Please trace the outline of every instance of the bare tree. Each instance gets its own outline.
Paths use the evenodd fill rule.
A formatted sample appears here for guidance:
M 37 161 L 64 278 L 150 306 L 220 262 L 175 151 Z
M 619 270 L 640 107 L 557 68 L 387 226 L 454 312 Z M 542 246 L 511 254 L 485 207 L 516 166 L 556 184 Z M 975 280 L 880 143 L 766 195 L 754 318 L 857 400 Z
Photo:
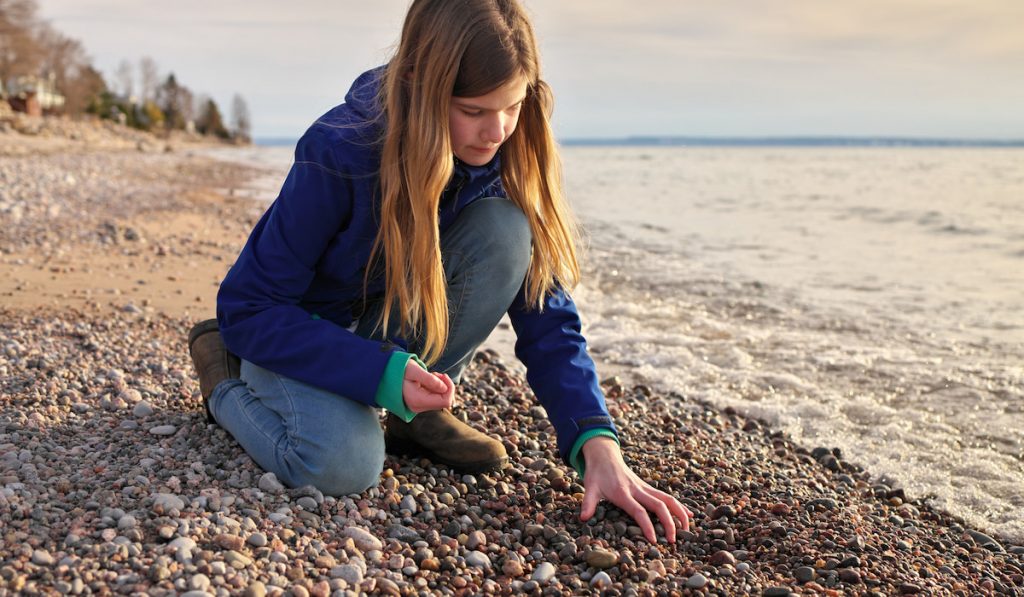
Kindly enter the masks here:
M 130 98 L 134 91 L 134 74 L 132 66 L 128 60 L 121 60 L 114 75 L 114 79 L 117 86 L 116 91 L 126 99 Z
M 232 135 L 237 139 L 248 143 L 251 139 L 251 116 L 246 102 L 242 96 L 236 93 L 233 97 L 231 117 Z
M 185 129 L 189 130 L 190 124 L 194 126 L 197 112 L 196 112 L 194 99 L 192 91 L 187 87 L 183 85 L 179 85 L 178 97 L 179 97 L 178 107 L 184 123 Z
M 38 25 L 37 16 L 37 4 L 35 0 L 0 0 L 0 87 L 4 86 L 10 78 L 23 75 L 36 74 L 40 61 L 39 48 L 34 31 Z
M 155 99 L 157 87 L 159 83 L 159 70 L 156 63 L 153 58 L 146 56 L 139 60 L 139 72 L 140 94 L 142 102 L 150 101 Z

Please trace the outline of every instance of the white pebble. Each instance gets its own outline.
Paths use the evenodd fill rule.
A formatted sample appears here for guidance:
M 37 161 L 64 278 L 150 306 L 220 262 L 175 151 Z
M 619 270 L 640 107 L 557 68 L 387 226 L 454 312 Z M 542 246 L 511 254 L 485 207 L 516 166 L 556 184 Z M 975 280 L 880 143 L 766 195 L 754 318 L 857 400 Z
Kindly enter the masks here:
M 556 570 L 555 566 L 549 562 L 543 562 L 537 566 L 530 580 L 532 580 L 542 584 L 547 582 L 554 577 Z
M 161 425 L 151 428 L 150 428 L 149 432 L 154 435 L 165 436 L 173 435 L 178 429 L 173 425 Z

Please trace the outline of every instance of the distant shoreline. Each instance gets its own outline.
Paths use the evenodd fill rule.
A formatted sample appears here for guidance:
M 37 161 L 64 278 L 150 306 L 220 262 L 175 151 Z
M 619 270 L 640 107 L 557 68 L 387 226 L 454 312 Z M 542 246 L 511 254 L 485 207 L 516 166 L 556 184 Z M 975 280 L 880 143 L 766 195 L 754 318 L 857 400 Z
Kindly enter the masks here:
M 724 137 L 630 136 L 614 138 L 567 138 L 560 141 L 563 146 L 653 147 L 877 147 L 896 148 L 900 147 L 947 148 L 1024 148 L 1024 139 L 1013 139 L 925 138 L 906 137 L 782 136 L 752 137 Z M 258 146 L 276 147 L 293 146 L 298 139 L 284 137 L 257 137 L 254 142 Z

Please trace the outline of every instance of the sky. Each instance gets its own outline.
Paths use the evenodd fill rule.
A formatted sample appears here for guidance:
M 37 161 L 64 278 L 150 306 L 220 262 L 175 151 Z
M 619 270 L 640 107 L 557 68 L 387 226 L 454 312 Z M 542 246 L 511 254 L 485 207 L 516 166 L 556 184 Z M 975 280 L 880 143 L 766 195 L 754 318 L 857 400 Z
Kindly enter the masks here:
M 560 138 L 604 138 L 637 135 L 716 136 L 891 136 L 1024 139 L 1024 0 L 750 0 L 525 0 L 541 44 L 543 76 L 555 90 L 554 128 Z M 397 43 L 408 0 L 174 0 L 39 0 L 40 15 L 64 33 L 82 41 L 96 65 L 112 81 L 119 62 L 148 56 L 194 91 L 209 94 L 229 113 L 233 94 L 240 93 L 250 106 L 255 137 L 297 138 L 316 117 L 341 101 L 352 80 L 361 72 L 386 61 Z

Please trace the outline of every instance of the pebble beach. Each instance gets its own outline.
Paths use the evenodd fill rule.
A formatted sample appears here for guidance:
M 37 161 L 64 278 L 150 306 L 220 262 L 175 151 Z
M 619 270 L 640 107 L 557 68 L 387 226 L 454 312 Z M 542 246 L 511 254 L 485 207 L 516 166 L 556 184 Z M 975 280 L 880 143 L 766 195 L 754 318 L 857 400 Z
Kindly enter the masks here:
M 379 485 L 359 495 L 325 496 L 312 487 L 288 488 L 256 465 L 223 429 L 207 423 L 184 339 L 192 324 L 213 314 L 216 289 L 264 206 L 238 197 L 259 171 L 206 159 L 187 144 L 140 143 L 98 147 L 75 139 L 48 143 L 46 152 L 21 152 L 21 133 L 0 133 L 0 297 L 0 595 L 28 594 L 271 595 L 447 594 L 642 595 L 1024 595 L 1024 547 L 969 526 L 855 464 L 830 446 L 799 445 L 761 421 L 697 401 L 683 389 L 661 392 L 611 376 L 603 383 L 628 463 L 653 485 L 676 496 L 696 514 L 692 526 L 675 544 L 646 542 L 630 517 L 606 504 L 590 522 L 579 522 L 583 482 L 557 458 L 554 431 L 507 353 L 480 351 L 458 390 L 457 416 L 505 442 L 511 463 L 495 473 L 465 477 L 425 460 L 389 456 Z

